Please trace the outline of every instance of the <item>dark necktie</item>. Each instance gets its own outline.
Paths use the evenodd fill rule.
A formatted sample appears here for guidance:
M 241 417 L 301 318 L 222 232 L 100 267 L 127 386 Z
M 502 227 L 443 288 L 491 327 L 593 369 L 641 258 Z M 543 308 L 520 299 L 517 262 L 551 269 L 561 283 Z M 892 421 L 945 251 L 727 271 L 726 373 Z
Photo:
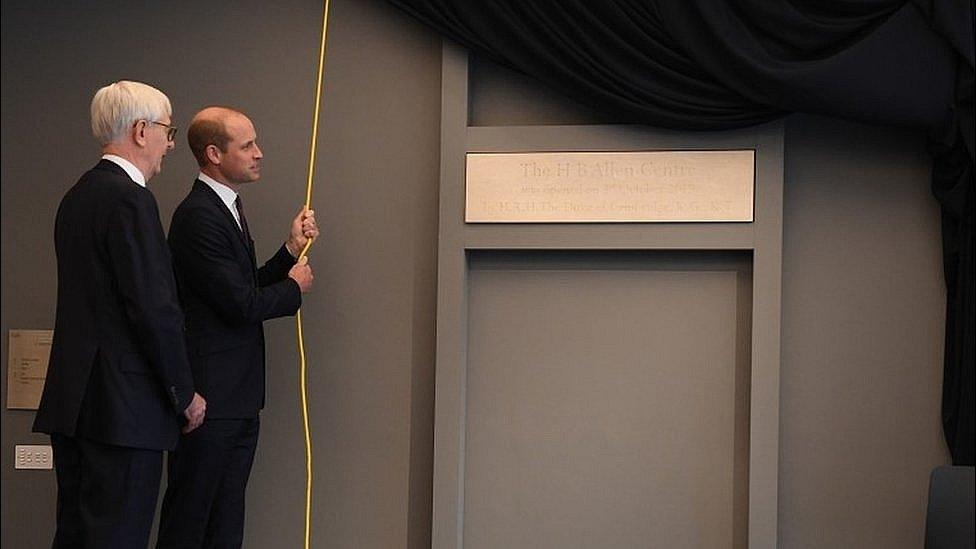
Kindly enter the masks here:
M 235 199 L 235 205 L 238 213 L 241 229 L 245 245 L 248 251 L 252 268 L 252 274 L 255 278 L 255 285 L 257 283 L 255 268 L 255 254 L 246 219 L 243 208 L 242 202 L 239 196 Z
M 245 237 L 246 242 L 250 243 L 250 235 L 248 227 L 244 213 L 242 202 L 239 196 L 235 199 L 235 204 L 237 211 L 241 229 Z

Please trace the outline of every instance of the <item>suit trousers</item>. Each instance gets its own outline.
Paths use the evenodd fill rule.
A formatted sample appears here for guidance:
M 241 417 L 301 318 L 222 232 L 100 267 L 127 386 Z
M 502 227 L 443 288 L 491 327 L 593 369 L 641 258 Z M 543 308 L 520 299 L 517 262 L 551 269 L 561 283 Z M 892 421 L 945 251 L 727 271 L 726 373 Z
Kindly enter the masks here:
M 240 548 L 243 542 L 246 487 L 255 454 L 259 430 L 259 418 L 247 419 L 206 419 L 200 427 L 181 438 L 175 450 L 169 454 L 168 471 L 168 484 L 162 507 L 157 549 Z
M 52 547 L 57 549 L 64 548 L 120 549 L 143 548 L 147 546 L 158 497 L 162 467 L 162 451 L 121 447 L 61 434 L 52 434 L 51 438 L 58 487 L 57 506 L 57 529 Z

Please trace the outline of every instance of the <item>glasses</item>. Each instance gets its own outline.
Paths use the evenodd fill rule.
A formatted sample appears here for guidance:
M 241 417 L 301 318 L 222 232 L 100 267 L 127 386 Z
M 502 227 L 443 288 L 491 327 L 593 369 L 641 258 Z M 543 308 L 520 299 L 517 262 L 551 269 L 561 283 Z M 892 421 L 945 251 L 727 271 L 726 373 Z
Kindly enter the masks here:
M 168 141 L 170 142 L 174 141 L 178 128 L 172 125 L 156 121 L 147 121 L 147 123 L 158 125 L 166 128 L 166 136 Z

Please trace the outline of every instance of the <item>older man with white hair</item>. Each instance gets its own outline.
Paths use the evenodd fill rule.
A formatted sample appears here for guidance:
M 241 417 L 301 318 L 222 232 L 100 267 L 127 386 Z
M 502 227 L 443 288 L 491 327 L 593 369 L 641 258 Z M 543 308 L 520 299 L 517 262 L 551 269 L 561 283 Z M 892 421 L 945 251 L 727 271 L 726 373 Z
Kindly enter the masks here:
M 170 258 L 155 199 L 145 183 L 160 172 L 164 155 L 175 146 L 170 100 L 159 90 L 138 82 L 120 81 L 101 88 L 91 102 L 92 131 L 102 148 L 103 158 L 68 191 L 60 203 L 55 222 L 55 242 L 58 270 L 58 296 L 54 335 L 47 377 L 33 430 L 51 435 L 58 487 L 56 547 L 146 548 L 158 497 L 163 450 L 173 449 L 181 433 L 196 429 L 205 418 L 206 402 L 194 389 L 186 349 L 181 312 Z

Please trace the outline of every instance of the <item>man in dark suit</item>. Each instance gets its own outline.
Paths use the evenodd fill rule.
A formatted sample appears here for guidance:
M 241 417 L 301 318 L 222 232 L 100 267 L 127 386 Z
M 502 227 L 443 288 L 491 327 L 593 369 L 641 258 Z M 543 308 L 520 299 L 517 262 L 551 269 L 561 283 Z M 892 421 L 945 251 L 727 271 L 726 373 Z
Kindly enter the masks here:
M 253 124 L 243 113 L 224 107 L 208 107 L 194 116 L 188 131 L 188 141 L 201 169 L 192 189 L 173 215 L 169 238 L 180 295 L 187 321 L 187 338 L 194 383 L 208 403 L 207 421 L 198 429 L 184 436 L 169 457 L 168 485 L 163 504 L 157 548 L 241 547 L 243 540 L 246 486 L 255 454 L 259 428 L 259 411 L 263 408 L 265 391 L 264 320 L 295 314 L 300 307 L 302 294 L 311 288 L 312 274 L 304 259 L 295 263 L 306 243 L 318 235 L 313 212 L 303 208 L 293 220 L 287 242 L 258 270 L 253 245 L 239 192 L 244 185 L 259 179 L 262 155 Z
M 99 163 L 81 177 L 62 199 L 56 216 L 55 238 L 58 272 L 58 295 L 54 335 L 47 377 L 33 429 L 51 436 L 58 487 L 57 526 L 53 547 L 127 548 L 146 547 L 157 501 L 163 451 L 174 447 L 179 437 L 181 420 L 189 433 L 203 422 L 207 402 L 195 392 L 188 361 L 175 281 L 155 199 L 145 183 L 160 171 L 163 157 L 174 147 L 170 100 L 159 90 L 138 82 L 120 81 L 98 90 L 91 103 L 92 128 L 104 155 Z

